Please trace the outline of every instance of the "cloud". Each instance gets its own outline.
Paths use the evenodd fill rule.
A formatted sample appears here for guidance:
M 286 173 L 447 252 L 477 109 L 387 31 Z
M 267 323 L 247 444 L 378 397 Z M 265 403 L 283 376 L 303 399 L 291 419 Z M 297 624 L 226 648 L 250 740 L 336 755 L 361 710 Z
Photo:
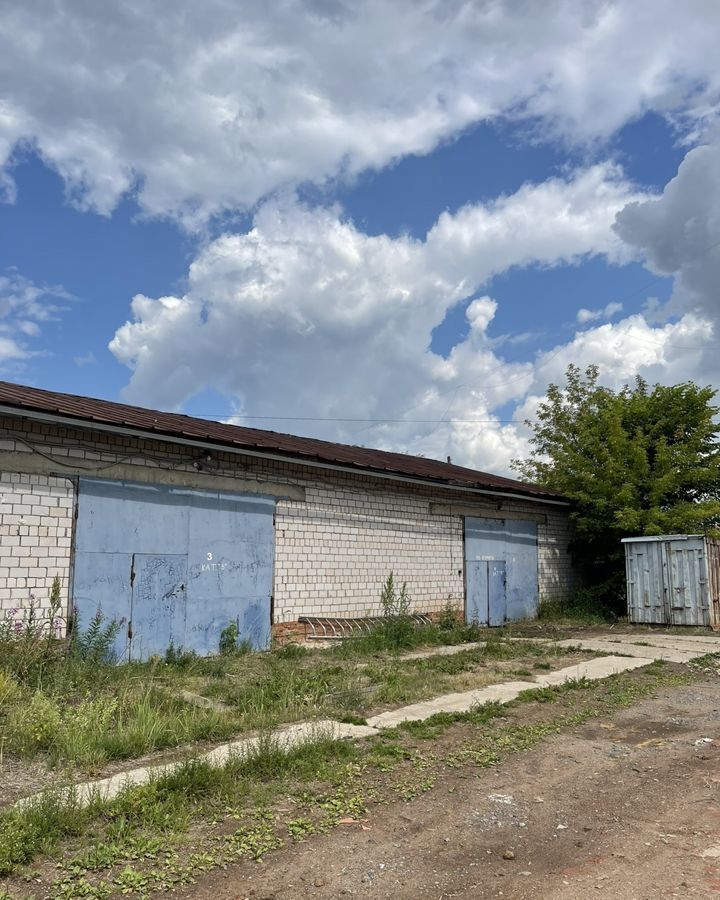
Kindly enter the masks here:
M 661 196 L 633 201 L 618 214 L 616 228 L 618 235 L 644 257 L 649 268 L 658 274 L 675 276 L 673 294 L 669 311 L 696 310 L 716 319 L 720 313 L 720 296 L 717 291 L 720 280 L 720 141 L 691 149 L 681 164 L 676 177 L 669 182 Z
M 475 297 L 466 310 L 470 334 L 444 358 L 429 351 L 431 334 L 451 306 L 474 295 L 494 275 L 516 266 L 574 264 L 595 253 L 619 263 L 628 257 L 612 227 L 617 211 L 638 196 L 616 167 L 605 164 L 581 170 L 565 180 L 553 179 L 483 205 L 467 206 L 454 215 L 443 213 L 423 241 L 404 236 L 393 238 L 363 234 L 336 209 L 310 209 L 291 199 L 262 205 L 249 233 L 225 235 L 210 243 L 191 265 L 187 294 L 153 299 L 139 294 L 132 302 L 133 320 L 119 328 L 109 347 L 133 372 L 125 397 L 149 406 L 178 407 L 209 386 L 235 399 L 237 415 L 277 415 L 400 420 L 359 426 L 346 423 L 311 424 L 310 430 L 332 438 L 404 448 L 504 468 L 519 440 L 512 428 L 504 429 L 490 411 L 523 396 L 535 380 L 533 363 L 505 363 L 487 334 L 497 306 L 490 296 Z M 437 421 L 449 418 L 467 420 L 451 428 Z
M 579 309 L 576 315 L 576 319 L 579 324 L 584 324 L 601 319 L 609 319 L 618 313 L 622 311 L 623 307 L 622 303 L 616 302 L 610 302 L 604 308 L 592 310 L 585 308 Z
M 655 273 L 674 276 L 672 295 L 666 305 L 650 301 L 647 314 L 657 320 L 690 313 L 699 319 L 710 322 L 714 330 L 714 341 L 697 340 L 694 346 L 698 381 L 720 385 L 720 362 L 717 352 L 717 341 L 720 334 L 720 167 L 720 135 L 714 141 L 690 150 L 681 164 L 676 177 L 669 182 L 661 196 L 633 201 L 618 214 L 615 228 L 618 235 L 644 259 L 647 266 Z
M 64 178 L 71 202 L 108 215 L 127 192 L 135 192 L 144 214 L 175 217 L 192 229 L 214 214 L 252 207 L 263 198 L 308 180 L 320 184 L 384 166 L 408 154 L 424 154 L 470 125 L 500 116 L 524 119 L 545 135 L 583 144 L 603 139 L 650 108 L 686 120 L 695 134 L 704 133 L 714 120 L 720 85 L 716 55 L 720 7 L 705 0 L 638 2 L 634 0 L 548 0 L 544 3 L 383 0 L 290 0 L 286 3 L 175 0 L 171 8 L 159 0 L 100 4 L 29 0 L 6 7 L 0 39 L 0 78 L 6 86 L 0 108 L 0 195 L 13 199 L 9 171 L 20 147 L 31 146 Z
M 0 275 L 0 362 L 23 360 L 37 353 L 28 344 L 28 338 L 35 338 L 40 334 L 42 325 L 57 318 L 72 298 L 61 286 L 40 285 L 22 276 L 15 269 L 11 269 Z
M 86 354 L 73 357 L 73 361 L 75 365 L 81 368 L 90 365 L 94 365 L 97 363 L 97 359 L 92 351 L 88 351 Z

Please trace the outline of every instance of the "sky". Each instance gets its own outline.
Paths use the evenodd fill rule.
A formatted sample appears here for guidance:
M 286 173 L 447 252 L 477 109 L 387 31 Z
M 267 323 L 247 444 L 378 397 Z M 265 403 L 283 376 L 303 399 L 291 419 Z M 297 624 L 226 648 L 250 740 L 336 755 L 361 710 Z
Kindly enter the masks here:
M 698 382 L 720 388 L 720 65 L 720 5 L 714 0 L 544 0 L 280 0 L 273 4 L 251 0 L 117 0 L 111 5 L 79 0 L 0 0 L 0 379 L 281 431 L 429 456 L 503 474 L 529 452 L 532 421 L 550 382 L 562 384 L 567 365 L 599 365 L 602 383 L 617 389 L 639 374 L 652 383 Z

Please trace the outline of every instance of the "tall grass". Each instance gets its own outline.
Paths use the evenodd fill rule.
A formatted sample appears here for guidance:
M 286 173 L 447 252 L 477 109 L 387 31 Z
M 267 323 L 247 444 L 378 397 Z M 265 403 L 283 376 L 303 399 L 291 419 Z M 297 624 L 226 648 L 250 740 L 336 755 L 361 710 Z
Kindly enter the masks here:
M 45 754 L 51 766 L 79 765 L 87 769 L 97 769 L 110 760 L 138 757 L 156 750 L 204 739 L 228 737 L 236 731 L 236 724 L 227 720 L 219 711 L 199 708 L 185 703 L 151 684 L 129 686 L 115 694 L 101 692 L 95 696 L 73 697 L 37 691 L 25 694 L 23 702 L 14 701 L 0 717 L 4 724 L 5 749 L 27 755 Z

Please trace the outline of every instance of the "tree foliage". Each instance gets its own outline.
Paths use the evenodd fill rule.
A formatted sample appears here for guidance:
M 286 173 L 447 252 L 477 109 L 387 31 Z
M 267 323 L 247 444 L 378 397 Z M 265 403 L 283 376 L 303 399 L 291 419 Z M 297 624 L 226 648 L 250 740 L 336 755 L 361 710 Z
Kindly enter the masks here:
M 567 368 L 565 388 L 551 384 L 534 423 L 527 423 L 533 430 L 531 456 L 512 462 L 523 477 L 559 491 L 572 501 L 576 536 L 572 547 L 576 561 L 606 601 L 624 597 L 622 536 L 674 533 L 699 533 L 720 525 L 720 452 L 713 389 L 688 382 L 668 387 L 657 384 L 651 388 L 640 377 L 617 393 L 598 384 L 599 369 L 592 365 L 583 372 L 573 364 Z

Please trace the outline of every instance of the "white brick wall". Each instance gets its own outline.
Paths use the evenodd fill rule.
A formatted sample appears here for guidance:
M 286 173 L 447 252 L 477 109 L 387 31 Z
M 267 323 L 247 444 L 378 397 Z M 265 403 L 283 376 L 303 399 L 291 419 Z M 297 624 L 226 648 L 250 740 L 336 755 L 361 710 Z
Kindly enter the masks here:
M 471 503 L 490 517 L 527 514 L 546 518 L 538 525 L 540 594 L 549 598 L 567 595 L 577 584 L 567 550 L 571 534 L 565 509 L 521 500 L 505 500 L 351 474 L 337 473 L 231 454 L 215 453 L 208 471 L 226 477 L 304 486 L 307 499 L 277 501 L 274 604 L 276 622 L 294 621 L 303 614 L 365 615 L 378 613 L 380 588 L 391 569 L 399 582 L 406 581 L 416 611 L 440 610 L 448 602 L 463 606 L 463 517 L 432 514 L 431 504 Z M 3 472 L 0 476 L 0 610 L 26 605 L 31 595 L 46 602 L 54 575 L 60 575 L 66 600 L 69 587 L 74 489 L 72 478 L 78 471 L 105 478 L 108 465 L 119 462 L 156 470 L 187 471 L 192 477 L 200 452 L 188 447 L 7 418 L 0 420 L 0 451 L 22 454 L 21 461 L 37 459 L 31 446 L 54 458 L 68 477 Z
M 413 487 L 398 488 L 391 482 L 382 482 L 374 488 L 361 484 L 343 483 L 343 476 L 331 476 L 322 484 L 307 485 L 307 501 L 301 505 L 280 501 L 277 506 L 276 540 L 275 621 L 292 621 L 300 615 L 330 614 L 359 616 L 379 613 L 379 592 L 391 569 L 400 583 L 406 581 L 415 608 L 423 611 L 440 610 L 448 600 L 457 606 L 463 603 L 463 565 L 462 518 L 429 515 L 430 496 L 415 496 Z
M 0 609 L 26 608 L 31 600 L 41 603 L 47 600 L 54 577 L 60 576 L 63 593 L 67 597 L 70 561 L 73 506 L 73 485 L 65 479 L 39 475 L 2 472 L 0 476 Z

